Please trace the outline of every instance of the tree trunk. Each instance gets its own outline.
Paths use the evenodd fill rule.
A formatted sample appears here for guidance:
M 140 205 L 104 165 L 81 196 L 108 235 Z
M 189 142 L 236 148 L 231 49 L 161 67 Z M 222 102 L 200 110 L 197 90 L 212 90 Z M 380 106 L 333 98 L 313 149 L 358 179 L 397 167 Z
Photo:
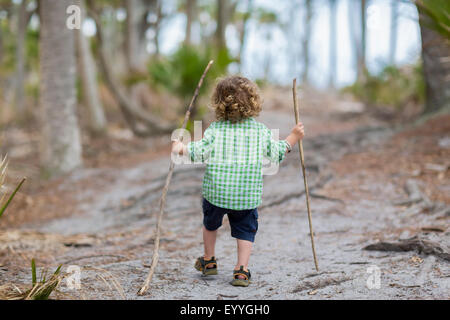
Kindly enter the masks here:
M 360 26 L 361 28 L 361 37 L 359 45 L 358 56 L 358 79 L 360 80 L 364 80 L 365 78 L 367 68 L 366 67 L 366 0 L 361 0 L 360 14 L 361 22 Z
M 156 4 L 157 7 L 156 8 L 157 20 L 155 24 L 155 35 L 154 39 L 155 49 L 155 56 L 159 57 L 160 52 L 159 39 L 161 22 L 162 18 L 162 0 L 158 0 Z
M 347 13 L 348 17 L 349 33 L 351 52 L 353 60 L 353 61 L 357 61 L 356 62 L 354 66 L 357 70 L 357 78 L 359 74 L 359 67 L 358 63 L 359 59 L 359 39 L 357 34 L 357 30 L 355 20 L 355 15 L 354 4 L 353 0 L 349 0 L 347 6 L 348 11 Z
M 329 0 L 330 10 L 330 40 L 329 63 L 330 72 L 329 77 L 329 87 L 334 89 L 336 78 L 336 54 L 337 56 L 336 47 L 336 31 L 337 27 L 336 22 L 336 0 Z
M 2 29 L 0 25 L 0 66 L 3 62 L 4 50 L 3 42 L 3 38 Z
M 82 165 L 81 157 L 82 151 L 79 128 L 76 113 L 76 88 L 75 84 L 76 74 L 76 65 L 74 37 L 74 32 L 66 27 L 66 8 L 72 4 L 72 0 L 40 0 L 40 72 L 41 76 L 40 89 L 40 102 L 42 122 L 42 141 L 41 158 L 42 164 L 48 171 L 52 175 L 68 172 Z
M 390 38 L 389 57 L 389 61 L 390 65 L 394 65 L 395 64 L 395 60 L 397 43 L 397 29 L 398 23 L 397 25 L 398 15 L 398 0 L 393 0 L 391 3 L 391 23 Z
M 114 62 L 114 74 L 126 74 L 129 70 L 127 55 L 127 47 L 126 32 L 122 32 L 123 27 L 122 27 L 120 22 L 113 18 L 115 15 L 115 10 L 111 8 L 105 8 L 102 13 L 107 13 L 103 26 L 105 42 L 104 44 L 104 48 L 109 60 Z M 89 0 L 85 2 L 86 7 L 93 2 Z M 120 47 L 123 50 L 119 50 Z
M 99 97 L 98 88 L 96 77 L 96 70 L 95 63 L 93 59 L 88 40 L 83 34 L 82 30 L 76 30 L 78 60 L 79 72 L 81 82 L 83 101 L 87 108 L 89 113 L 89 128 L 92 133 L 97 134 L 103 134 L 106 130 L 106 120 L 102 104 Z M 82 20 L 83 22 L 86 15 L 83 0 L 77 0 L 76 3 L 82 10 Z
M 269 81 L 270 68 L 272 64 L 272 54 L 271 50 L 267 50 L 266 52 L 264 61 L 263 66 L 264 74 L 263 78 L 265 81 Z M 272 40 L 272 36 L 270 32 L 268 31 L 266 34 L 266 38 L 268 43 L 270 43 Z
M 308 83 L 309 63 L 309 44 L 311 31 L 312 9 L 312 0 L 306 0 L 306 12 L 303 39 L 302 43 L 303 57 L 303 64 L 302 81 L 303 85 Z
M 190 45 L 192 41 L 191 28 L 192 30 L 192 24 L 194 20 L 195 9 L 196 5 L 196 0 L 186 0 L 186 19 L 187 17 L 186 28 L 185 40 L 184 42 L 185 44 Z
M 253 0 L 248 0 L 247 3 L 247 10 L 244 16 L 242 23 L 242 30 L 240 36 L 240 44 L 238 56 L 239 64 L 239 71 L 241 71 L 242 65 L 242 56 L 244 52 L 247 38 L 247 28 L 248 22 L 250 18 L 253 7 Z
M 420 7 L 418 7 L 420 18 L 419 20 L 422 40 L 422 52 L 423 68 L 426 87 L 426 103 L 424 111 L 426 113 L 433 112 L 445 107 L 450 107 L 450 40 L 445 38 L 434 30 L 427 27 L 426 16 L 422 15 Z
M 142 67 L 140 56 L 139 26 L 140 8 L 140 0 L 126 0 L 127 19 L 126 20 L 126 55 L 127 63 L 129 70 L 134 71 L 139 71 Z
M 221 49 L 226 48 L 226 44 L 225 33 L 227 22 L 227 17 L 228 5 L 227 0 L 217 0 L 217 25 L 215 37 L 216 37 L 216 42 L 219 49 Z
M 25 92 L 24 88 L 25 76 L 25 41 L 27 25 L 27 0 L 23 0 L 19 6 L 18 15 L 17 23 L 18 22 L 17 30 L 16 47 L 16 53 L 15 57 L 16 61 L 15 97 L 14 99 L 16 108 L 20 116 L 22 116 L 25 108 Z

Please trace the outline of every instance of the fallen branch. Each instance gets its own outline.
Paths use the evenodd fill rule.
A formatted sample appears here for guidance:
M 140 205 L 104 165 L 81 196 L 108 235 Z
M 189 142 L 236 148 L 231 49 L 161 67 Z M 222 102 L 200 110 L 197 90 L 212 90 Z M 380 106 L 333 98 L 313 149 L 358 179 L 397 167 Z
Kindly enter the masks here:
M 175 164 L 171 159 L 168 173 L 160 201 L 160 205 L 156 229 L 155 245 L 150 269 L 149 273 L 143 285 L 138 292 L 138 295 L 144 295 L 148 289 L 156 267 L 159 257 L 160 231 L 162 218 L 164 210 L 166 200 L 166 196 L 172 177 Z M 190 115 L 198 95 L 203 82 L 205 76 L 214 61 L 211 60 L 206 67 L 200 79 L 191 101 L 186 112 L 184 120 L 181 128 L 185 129 Z
M 65 265 L 73 262 L 76 261 L 87 259 L 97 258 L 102 257 L 110 257 L 114 258 L 123 259 L 125 260 L 129 258 L 127 257 L 122 255 L 110 254 L 99 254 L 97 255 L 90 255 L 82 256 L 74 258 L 67 260 L 62 263 L 63 264 Z
M 332 277 L 328 277 L 323 279 L 319 279 L 312 281 L 306 281 L 302 284 L 296 287 L 292 292 L 293 293 L 298 293 L 304 291 L 314 289 L 312 290 L 317 290 L 328 286 L 337 285 L 341 284 L 341 283 L 353 280 L 354 279 L 348 276 L 340 276 L 336 278 Z
M 0 230 L 0 251 L 9 248 L 22 251 L 27 250 L 36 251 L 45 250 L 51 248 L 62 248 L 63 246 L 70 247 L 92 247 L 98 240 L 95 235 L 83 234 L 78 234 L 65 236 L 60 234 L 45 233 L 32 230 L 14 229 Z
M 438 257 L 447 261 L 450 261 L 450 253 L 444 250 L 439 244 L 422 238 L 417 235 L 411 238 L 393 243 L 387 242 L 381 242 L 369 245 L 363 248 L 363 250 L 376 251 L 386 251 L 399 252 L 416 251 L 420 254 L 421 253 L 428 255 L 432 255 Z
M 314 193 L 310 193 L 310 195 L 311 197 L 320 199 L 334 202 L 338 202 L 343 204 L 346 203 L 342 200 L 337 198 L 329 197 L 327 196 Z
M 424 232 L 436 232 L 438 233 L 445 232 L 447 228 L 443 226 L 442 227 L 438 226 L 430 226 L 428 227 L 423 227 L 420 229 Z
M 239 296 L 237 295 L 230 295 L 220 294 L 221 293 L 217 294 L 217 300 L 223 300 L 223 298 L 236 298 Z

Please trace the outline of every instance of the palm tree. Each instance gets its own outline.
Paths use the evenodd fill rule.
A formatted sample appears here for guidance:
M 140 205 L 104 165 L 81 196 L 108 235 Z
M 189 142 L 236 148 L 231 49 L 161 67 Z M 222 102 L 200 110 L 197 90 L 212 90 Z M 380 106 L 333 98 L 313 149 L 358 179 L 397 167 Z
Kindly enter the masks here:
M 94 134 L 103 134 L 106 129 L 106 120 L 102 104 L 99 96 L 98 85 L 96 79 L 96 70 L 95 63 L 90 48 L 88 39 L 86 38 L 82 30 L 76 30 L 76 40 L 78 64 L 80 80 L 82 88 L 83 103 L 86 105 L 89 115 L 89 129 Z M 84 20 L 85 14 L 84 0 L 77 0 L 75 3 L 82 9 L 81 12 Z
M 330 72 L 329 79 L 329 87 L 332 88 L 334 87 L 336 75 L 336 54 L 337 56 L 336 47 L 336 28 L 337 30 L 336 21 L 336 0 L 329 0 L 330 8 L 330 40 L 329 63 Z
M 358 54 L 358 79 L 364 79 L 367 71 L 366 62 L 366 13 L 367 5 L 366 0 L 361 0 L 360 7 L 360 13 L 361 11 L 360 18 L 361 33 L 360 44 Z
M 352 47 L 356 62 L 357 76 L 357 81 L 363 81 L 366 73 L 366 14 L 367 0 L 348 0 L 348 15 L 349 23 L 350 39 Z M 356 5 L 359 5 L 359 10 L 356 10 Z M 360 21 L 356 21 L 357 18 Z
M 398 9 L 398 0 L 392 0 L 391 5 L 391 24 L 390 37 L 389 58 L 389 62 L 392 66 L 393 65 L 395 64 L 395 60 L 397 41 L 397 31 Z
M 15 96 L 15 105 L 19 113 L 23 113 L 24 109 L 25 95 L 24 89 L 25 71 L 25 42 L 27 22 L 27 0 L 23 0 L 19 6 L 17 23 L 17 27 L 16 58 L 16 73 Z
M 196 0 L 186 0 L 186 19 L 187 17 L 186 25 L 185 44 L 189 45 L 190 43 L 191 45 L 192 37 L 192 23 L 193 23 L 196 12 Z
M 79 73 L 82 90 L 83 102 L 87 107 L 89 114 L 89 128 L 92 133 L 97 134 L 101 134 L 105 132 L 106 128 L 106 120 L 102 104 L 99 96 L 98 87 L 96 79 L 96 70 L 95 63 L 90 48 L 88 39 L 86 38 L 82 30 L 76 30 L 76 42 Z M 83 22 L 86 15 L 86 11 L 84 5 L 84 0 L 76 0 L 76 4 L 81 8 Z
M 81 156 L 82 152 L 78 122 L 76 114 L 76 88 L 75 84 L 76 76 L 76 65 L 74 32 L 66 27 L 66 8 L 72 4 L 72 0 L 40 0 L 40 73 L 41 77 L 40 88 L 40 109 L 42 124 L 42 150 L 41 158 L 43 166 L 53 175 L 71 171 L 82 164 Z
M 221 49 L 226 48 L 226 44 L 225 33 L 227 22 L 228 1 L 226 0 L 217 0 L 217 25 L 215 37 L 216 38 L 217 46 Z
M 253 0 L 247 0 L 247 9 L 245 13 L 243 14 L 242 19 L 242 29 L 239 37 L 240 43 L 238 56 L 239 66 L 239 70 L 243 69 L 242 68 L 242 57 L 244 53 L 247 39 L 247 32 L 249 19 L 250 19 L 253 8 Z
M 426 98 L 425 113 L 433 112 L 446 107 L 450 107 L 450 17 L 450 3 L 445 0 L 429 0 L 427 1 L 416 1 L 417 6 L 419 13 L 419 19 L 422 41 L 422 54 L 423 66 L 426 89 Z
M 312 10 L 312 0 L 306 0 L 306 12 L 304 28 L 305 28 L 303 35 L 302 47 L 303 49 L 303 64 L 302 81 L 303 85 L 308 83 L 309 61 L 309 46 L 311 30 Z

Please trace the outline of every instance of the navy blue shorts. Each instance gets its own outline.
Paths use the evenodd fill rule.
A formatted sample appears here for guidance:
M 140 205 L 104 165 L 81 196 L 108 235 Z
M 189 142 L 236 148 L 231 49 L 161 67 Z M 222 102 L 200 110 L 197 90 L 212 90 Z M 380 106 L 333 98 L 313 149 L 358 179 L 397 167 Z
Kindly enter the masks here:
M 206 229 L 212 231 L 217 230 L 222 225 L 223 217 L 227 213 L 231 229 L 231 236 L 238 239 L 245 240 L 253 242 L 258 228 L 258 215 L 257 208 L 245 210 L 234 210 L 218 207 L 212 204 L 203 197 L 203 205 L 202 203 L 204 217 L 203 219 L 203 223 Z

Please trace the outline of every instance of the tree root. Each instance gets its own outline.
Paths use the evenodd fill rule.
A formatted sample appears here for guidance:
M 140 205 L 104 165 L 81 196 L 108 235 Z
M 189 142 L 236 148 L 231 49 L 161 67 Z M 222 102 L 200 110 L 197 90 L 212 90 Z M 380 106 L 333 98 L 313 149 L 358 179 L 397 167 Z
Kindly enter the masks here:
M 332 277 L 329 277 L 312 281 L 306 281 L 300 285 L 295 288 L 292 292 L 293 293 L 298 293 L 304 291 L 313 289 L 314 290 L 324 288 L 328 286 L 337 285 L 341 284 L 341 283 L 353 280 L 353 278 L 343 275 L 345 276 L 340 276 L 336 278 Z
M 310 196 L 314 198 L 325 200 L 333 202 L 338 202 L 344 204 L 345 202 L 343 200 L 336 198 L 326 196 L 315 193 L 311 193 Z
M 422 238 L 417 235 L 413 237 L 405 240 L 401 240 L 395 243 L 385 242 L 381 242 L 369 245 L 363 248 L 363 250 L 376 251 L 385 251 L 400 252 L 415 251 L 428 255 L 432 255 L 450 262 L 450 253 L 442 248 L 439 244 Z

